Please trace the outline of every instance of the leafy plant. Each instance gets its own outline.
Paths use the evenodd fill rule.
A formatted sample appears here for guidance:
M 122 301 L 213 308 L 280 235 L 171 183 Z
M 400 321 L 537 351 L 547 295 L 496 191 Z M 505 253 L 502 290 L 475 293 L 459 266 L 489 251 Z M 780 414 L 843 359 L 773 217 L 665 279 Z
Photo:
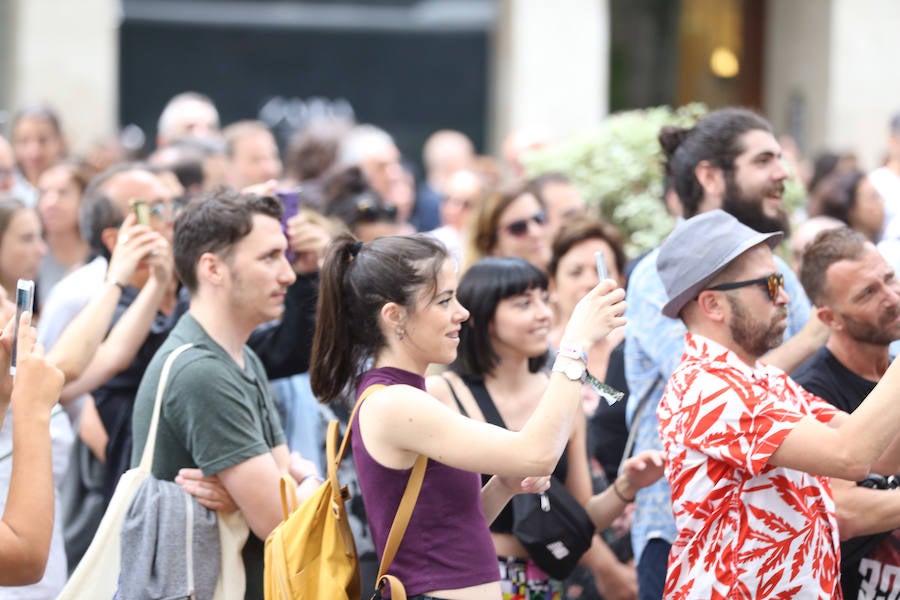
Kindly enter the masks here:
M 626 251 L 631 258 L 658 245 L 674 226 L 674 220 L 666 211 L 663 201 L 663 180 L 660 148 L 657 137 L 661 127 L 670 125 L 682 127 L 690 126 L 707 111 L 703 104 L 693 103 L 675 109 L 665 106 L 621 112 L 609 116 L 592 132 L 577 135 L 565 141 L 527 155 L 524 159 L 528 176 L 554 171 L 568 175 L 600 217 L 618 227 L 627 240 Z

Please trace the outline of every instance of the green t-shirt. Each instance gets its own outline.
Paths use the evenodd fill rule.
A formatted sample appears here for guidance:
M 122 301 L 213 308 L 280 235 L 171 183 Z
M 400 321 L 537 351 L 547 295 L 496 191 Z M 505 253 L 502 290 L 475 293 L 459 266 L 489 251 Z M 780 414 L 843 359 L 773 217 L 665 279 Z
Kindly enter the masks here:
M 154 356 L 144 374 L 136 396 L 133 417 L 132 467 L 137 466 L 145 445 L 159 378 L 163 365 L 170 352 L 187 342 L 195 344 L 175 360 L 171 368 L 164 395 L 153 460 L 153 475 L 160 479 L 173 481 L 180 468 L 200 468 L 207 477 L 269 451 L 286 441 L 270 394 L 265 371 L 259 359 L 251 349 L 244 347 L 245 368 L 241 369 L 222 347 L 212 339 L 190 313 L 185 313 Z M 263 557 L 264 543 L 251 532 L 243 552 L 247 576 L 247 598 L 262 598 Z

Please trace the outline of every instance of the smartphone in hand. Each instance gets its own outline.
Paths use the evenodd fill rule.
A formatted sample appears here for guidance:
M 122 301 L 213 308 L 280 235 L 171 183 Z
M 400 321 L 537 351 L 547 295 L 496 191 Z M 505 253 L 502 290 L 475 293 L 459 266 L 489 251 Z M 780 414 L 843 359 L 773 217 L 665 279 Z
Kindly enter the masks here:
M 595 251 L 595 259 L 598 276 L 599 280 L 602 281 L 608 278 L 608 273 L 605 261 L 604 253 L 601 251 Z
M 283 208 L 281 223 L 283 231 L 287 237 L 287 224 L 290 219 L 298 213 L 301 204 L 301 200 L 300 196 L 301 188 L 299 187 L 290 190 L 275 192 L 275 196 L 282 202 Z M 296 256 L 289 246 L 285 253 L 287 259 L 292 265 L 296 260 Z
M 10 375 L 15 375 L 16 371 L 17 353 L 17 345 L 19 330 L 19 323 L 24 312 L 28 312 L 31 316 L 33 310 L 34 292 L 34 282 L 31 280 L 19 279 L 17 283 L 16 300 L 16 317 L 15 317 L 10 366 Z
M 148 204 L 145 200 L 139 199 L 134 199 L 130 201 L 132 210 L 135 216 L 135 223 L 141 225 L 150 225 L 150 209 Z

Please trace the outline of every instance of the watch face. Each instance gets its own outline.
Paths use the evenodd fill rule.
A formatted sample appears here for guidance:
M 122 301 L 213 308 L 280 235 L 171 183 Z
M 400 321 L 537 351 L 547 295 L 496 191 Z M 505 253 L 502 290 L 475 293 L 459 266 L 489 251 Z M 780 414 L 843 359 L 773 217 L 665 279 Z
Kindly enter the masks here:
M 565 374 L 569 379 L 574 380 L 580 380 L 584 373 L 585 369 L 584 365 L 580 363 L 576 362 L 570 362 L 566 367 Z

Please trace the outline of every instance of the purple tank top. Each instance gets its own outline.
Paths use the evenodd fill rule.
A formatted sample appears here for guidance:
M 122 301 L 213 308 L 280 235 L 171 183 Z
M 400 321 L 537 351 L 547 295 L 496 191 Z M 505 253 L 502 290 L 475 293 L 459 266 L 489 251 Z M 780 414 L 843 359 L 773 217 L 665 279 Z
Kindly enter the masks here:
M 403 582 L 408 596 L 444 589 L 454 589 L 498 581 L 500 577 L 498 564 L 480 499 L 481 481 L 479 474 L 457 469 L 429 459 L 422 487 L 404 537 L 389 572 Z M 367 451 L 354 425 L 351 440 L 353 455 L 366 512 L 379 560 L 382 556 L 390 528 L 412 469 L 400 470 L 384 467 L 373 459 Z M 368 371 L 361 377 L 358 394 L 373 384 L 395 385 L 405 384 L 424 390 L 426 384 L 421 376 L 398 368 L 385 367 Z

